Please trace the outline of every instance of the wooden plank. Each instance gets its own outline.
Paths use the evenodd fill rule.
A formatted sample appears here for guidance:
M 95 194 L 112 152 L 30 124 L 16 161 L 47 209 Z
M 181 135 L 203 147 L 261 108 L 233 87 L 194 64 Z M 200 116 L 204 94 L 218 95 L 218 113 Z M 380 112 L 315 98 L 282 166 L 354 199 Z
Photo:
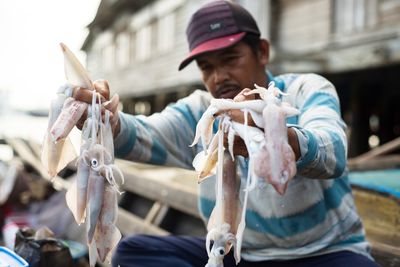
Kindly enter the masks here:
M 53 187 L 57 190 L 67 189 L 71 183 L 69 181 L 58 176 L 50 177 L 40 160 L 32 151 L 23 140 L 15 138 L 7 138 L 6 141 L 17 153 L 19 155 L 23 162 L 28 164 L 37 171 L 39 175 L 48 181 L 52 183 Z
M 369 160 L 358 161 L 356 160 L 349 160 L 348 162 L 348 166 L 350 170 L 355 171 L 376 170 L 383 169 L 397 168 L 400 167 L 400 155 L 389 155 L 387 156 L 382 156 Z
M 381 266 L 386 267 L 396 267 L 400 266 L 400 248 L 387 245 L 387 244 L 371 241 L 370 242 L 372 246 L 372 255 L 378 264 L 379 263 Z
M 153 221 L 153 225 L 159 226 L 162 222 L 166 215 L 169 210 L 169 206 L 165 205 L 163 205 L 159 211 L 159 212 L 156 217 L 155 217 Z
M 160 211 L 163 205 L 161 202 L 157 201 L 156 201 L 151 208 L 147 214 L 144 220 L 147 223 L 153 223 L 154 219 L 156 218 Z
M 147 223 L 141 218 L 121 208 L 119 208 L 118 213 L 117 226 L 120 230 L 123 235 L 128 235 L 140 233 L 141 234 L 169 235 L 168 234 L 170 233 L 160 228 L 149 223 Z
M 349 162 L 359 162 L 366 161 L 390 152 L 399 148 L 400 148 L 400 137 L 398 137 L 393 140 L 373 149 L 363 154 L 351 159 L 349 159 Z
M 399 219 L 400 209 L 400 205 L 399 201 L 393 197 L 373 191 L 353 187 L 353 193 L 355 197 L 355 201 L 358 212 L 363 222 L 368 238 L 375 241 L 393 246 L 400 247 L 400 223 Z
M 197 188 L 190 185 L 192 183 L 185 184 L 185 180 L 189 179 L 193 182 L 194 177 L 194 172 L 189 172 L 175 168 L 158 167 L 152 166 L 147 169 L 141 165 L 130 164 L 126 162 L 118 162 L 125 177 L 125 184 L 122 186 L 122 190 L 129 191 L 156 201 L 159 201 L 166 204 L 171 207 L 196 217 L 200 218 L 197 206 Z M 181 177 L 179 181 L 174 179 Z M 189 175 L 189 177 L 184 176 Z

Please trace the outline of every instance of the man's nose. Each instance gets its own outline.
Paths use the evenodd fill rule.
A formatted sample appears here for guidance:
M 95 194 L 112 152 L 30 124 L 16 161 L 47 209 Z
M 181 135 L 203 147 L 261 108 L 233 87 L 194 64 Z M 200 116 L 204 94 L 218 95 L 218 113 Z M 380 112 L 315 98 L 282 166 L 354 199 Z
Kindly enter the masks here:
M 217 85 L 218 84 L 227 80 L 228 80 L 229 76 L 229 74 L 227 70 L 224 66 L 220 66 L 222 67 L 216 67 L 214 70 L 214 81 Z

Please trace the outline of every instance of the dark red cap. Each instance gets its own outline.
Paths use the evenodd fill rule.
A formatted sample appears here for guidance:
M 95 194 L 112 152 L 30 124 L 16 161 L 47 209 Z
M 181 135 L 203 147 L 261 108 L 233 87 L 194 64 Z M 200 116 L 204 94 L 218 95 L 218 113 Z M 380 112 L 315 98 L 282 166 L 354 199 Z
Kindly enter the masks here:
M 201 54 L 229 47 L 237 43 L 248 33 L 254 34 L 260 36 L 260 32 L 256 22 L 250 13 L 240 5 L 227 1 L 219 0 L 217 1 L 213 1 L 205 5 L 195 12 L 192 16 L 186 31 L 190 52 L 188 56 L 183 60 L 179 66 L 179 70 L 181 70 L 189 64 L 194 59 Z

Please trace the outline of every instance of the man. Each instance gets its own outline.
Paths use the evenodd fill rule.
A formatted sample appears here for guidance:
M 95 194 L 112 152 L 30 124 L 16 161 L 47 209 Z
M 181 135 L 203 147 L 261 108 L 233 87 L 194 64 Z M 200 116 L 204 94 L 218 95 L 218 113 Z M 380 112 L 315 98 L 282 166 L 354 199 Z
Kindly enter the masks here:
M 265 68 L 269 60 L 269 45 L 267 40 L 261 39 L 258 27 L 251 15 L 239 5 L 226 1 L 214 1 L 204 6 L 194 13 L 187 29 L 190 54 L 179 66 L 179 71 L 191 62 L 196 61 L 208 92 L 198 91 L 168 107 L 162 112 L 146 117 L 137 117 L 117 112 L 112 109 L 116 123 L 114 128 L 116 155 L 126 159 L 149 163 L 191 168 L 194 156 L 202 150 L 202 146 L 189 147 L 193 140 L 196 124 L 212 98 L 234 98 L 237 102 L 249 98 L 242 93 L 243 88 L 253 88 L 255 83 L 266 87 L 272 80 L 281 91 L 290 94 L 288 98 L 292 105 L 300 110 L 301 114 L 288 120 L 287 128 L 289 141 L 297 159 L 297 174 L 289 184 L 286 193 L 281 197 L 272 187 L 265 184 L 249 195 L 241 261 L 238 266 L 355 266 L 377 266 L 369 254 L 369 245 L 365 239 L 364 230 L 354 204 L 347 176 L 345 123 L 341 120 L 339 99 L 333 85 L 322 77 L 312 74 L 303 75 L 289 74 L 273 77 Z M 208 260 L 204 238 L 170 236 L 166 237 L 138 235 L 123 239 L 118 246 L 113 257 L 113 266 L 204 266 Z M 215 178 L 210 178 L 200 184 L 199 207 L 202 217 L 207 221 L 215 204 Z M 248 163 L 244 146 L 239 141 L 235 147 L 236 158 L 243 183 L 246 178 Z M 97 82 L 96 87 L 106 99 L 109 92 L 107 82 Z M 231 252 L 224 259 L 225 266 L 236 266 Z M 74 94 L 77 99 L 90 100 L 85 94 L 77 90 Z M 238 120 L 243 120 L 241 111 L 231 111 L 232 116 Z

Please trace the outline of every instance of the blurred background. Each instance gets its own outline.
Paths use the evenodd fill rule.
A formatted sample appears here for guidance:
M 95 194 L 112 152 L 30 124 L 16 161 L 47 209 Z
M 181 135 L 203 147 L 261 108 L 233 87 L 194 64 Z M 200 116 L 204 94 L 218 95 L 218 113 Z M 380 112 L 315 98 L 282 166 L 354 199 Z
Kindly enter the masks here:
M 2 123 L 12 109 L 45 116 L 51 99 L 59 86 L 64 83 L 63 58 L 58 43 L 63 42 L 75 52 L 87 68 L 93 79 L 103 78 L 109 80 L 112 92 L 121 95 L 124 111 L 135 114 L 149 114 L 162 110 L 167 104 L 187 95 L 197 88 L 202 88 L 199 74 L 194 63 L 181 72 L 176 71 L 178 64 L 188 51 L 185 35 L 185 28 L 192 12 L 206 1 L 198 0 L 88 0 L 52 1 L 48 0 L 20 1 L 1 1 L 0 6 L 0 26 L 3 37 L 0 52 L 0 117 Z M 400 93 L 397 76 L 400 72 L 400 0 L 266 0 L 260 1 L 236 0 L 253 14 L 258 22 L 263 35 L 272 45 L 271 61 L 268 67 L 274 75 L 287 72 L 314 72 L 325 76 L 336 85 L 341 101 L 342 114 L 349 127 L 349 157 L 353 157 L 400 136 L 400 111 L 398 104 Z M 15 124 L 11 127 L 1 123 L 1 132 L 21 129 Z
M 20 172 L 40 177 L 43 171 L 39 161 L 40 145 L 47 127 L 48 107 L 59 86 L 65 83 L 63 57 L 59 44 L 63 42 L 74 52 L 86 67 L 93 80 L 101 78 L 109 81 L 112 94 L 117 93 L 121 96 L 121 107 L 126 113 L 147 115 L 160 111 L 168 104 L 188 95 L 196 89 L 204 89 L 196 65 L 192 64 L 179 73 L 178 65 L 188 52 L 185 30 L 191 14 L 208 0 L 16 0 L 0 2 L 0 31 L 2 38 L 0 46 L 0 162 L 9 162 L 18 156 L 24 162 Z M 368 237 L 385 244 L 383 250 L 379 250 L 374 242 L 375 256 L 383 251 L 380 261 L 383 266 L 399 266 L 400 262 L 400 206 L 399 157 L 400 137 L 400 90 L 399 85 L 400 65 L 400 0 L 234 0 L 249 10 L 258 22 L 263 37 L 271 42 L 271 55 L 268 69 L 275 75 L 292 72 L 317 73 L 329 79 L 336 87 L 340 98 L 342 116 L 348 125 L 349 159 L 373 150 L 372 154 L 358 159 L 361 165 L 351 164 L 352 181 L 358 208 L 366 226 Z M 124 195 L 120 200 L 118 226 L 123 234 L 140 233 L 205 235 L 205 230 L 197 211 L 197 189 L 196 176 L 193 172 L 142 165 L 118 161 L 125 175 Z M 67 234 L 65 225 L 75 225 L 72 219 L 65 218 L 63 226 L 56 221 L 59 236 L 78 241 L 81 229 L 69 229 Z M 373 186 L 365 183 L 365 176 L 357 176 L 356 170 L 375 170 L 394 167 L 385 172 L 367 174 L 378 180 Z M 72 165 L 59 174 L 63 178 L 71 177 L 75 171 Z M 52 183 L 51 189 L 66 189 L 62 184 Z M 48 205 L 59 207 L 49 202 L 50 197 L 45 197 L 42 207 Z M 393 154 L 377 162 L 375 155 Z M 25 204 L 34 199 L 32 194 L 25 200 Z M 56 203 L 65 206 L 64 197 Z M 28 214 L 37 214 L 37 207 L 34 213 L 31 206 Z M 56 208 L 64 214 L 67 208 Z M 55 220 L 46 220 L 49 226 Z M 3 174 L 11 167 L 5 166 Z

